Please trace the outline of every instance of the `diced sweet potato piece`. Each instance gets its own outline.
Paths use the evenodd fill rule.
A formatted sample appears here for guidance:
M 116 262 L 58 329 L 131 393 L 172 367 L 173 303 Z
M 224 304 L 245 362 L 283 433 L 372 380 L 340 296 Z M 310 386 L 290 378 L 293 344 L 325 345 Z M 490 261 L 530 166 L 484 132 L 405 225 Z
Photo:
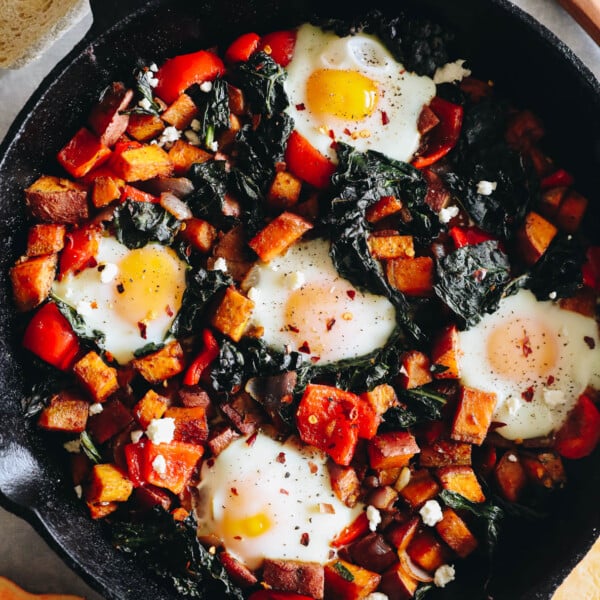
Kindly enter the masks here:
M 430 169 L 425 169 L 421 172 L 427 183 L 427 192 L 425 198 L 426 203 L 436 214 L 449 205 L 451 198 L 450 192 L 448 191 L 439 175 Z
M 245 114 L 246 110 L 246 105 L 244 95 L 242 90 L 228 83 L 228 87 L 229 107 L 231 112 L 236 115 L 241 116 Z
M 413 473 L 407 485 L 400 490 L 400 495 L 408 504 L 411 508 L 415 509 L 420 507 L 428 500 L 432 499 L 437 496 L 441 489 L 439 485 L 432 477 L 428 470 L 422 469 Z
M 409 296 L 423 296 L 430 295 L 433 290 L 433 280 L 434 266 L 433 259 L 429 257 L 415 257 L 413 258 L 397 258 L 389 260 L 386 266 L 386 273 L 389 283 L 394 287 Z
M 124 186 L 124 181 L 116 177 L 106 176 L 99 176 L 94 182 L 92 192 L 92 202 L 96 208 L 100 208 L 106 206 L 114 201 L 118 200 L 121 196 Z
M 387 540 L 396 548 L 399 553 L 406 549 L 416 533 L 420 523 L 420 519 L 418 516 L 414 516 L 402 523 L 394 523 L 386 530 L 384 534 Z
M 415 256 L 413 237 L 406 235 L 397 235 L 371 235 L 368 240 L 368 244 L 371 254 L 376 258 L 380 260 L 404 257 L 411 258 Z
M 169 407 L 163 416 L 175 419 L 175 425 L 174 440 L 199 445 L 206 441 L 208 437 L 208 425 L 205 407 L 195 407 L 191 408 L 183 407 Z
M 43 175 L 25 190 L 25 198 L 28 211 L 31 217 L 39 221 L 54 223 L 77 223 L 89 217 L 89 212 L 86 188 L 65 178 Z
M 404 389 L 410 389 L 422 386 L 432 381 L 429 358 L 423 353 L 419 351 L 415 350 L 403 353 L 401 357 L 401 370 L 399 376 L 400 383 Z
M 16 263 L 10 270 L 10 275 L 16 307 L 21 313 L 31 310 L 43 302 L 49 296 L 55 276 L 57 263 L 57 254 L 50 254 L 26 259 Z
M 402 467 L 394 467 L 396 468 L 383 469 L 376 471 L 376 475 L 379 482 L 381 486 L 390 486 L 394 484 L 397 480 L 402 470 Z
M 300 195 L 302 184 L 300 180 L 290 173 L 286 171 L 277 172 L 267 194 L 267 200 L 270 206 L 275 209 L 285 209 L 289 208 L 297 203 Z
M 227 425 L 223 425 L 215 427 L 211 427 L 209 440 L 208 440 L 207 444 L 213 456 L 218 456 L 221 452 L 227 448 L 232 441 L 239 437 L 240 434 L 231 427 Z
M 258 404 L 245 392 L 240 392 L 229 402 L 221 405 L 221 410 L 237 430 L 244 435 L 250 435 L 256 431 L 260 425 L 264 423 L 266 419 L 264 414 Z
M 458 338 L 458 329 L 454 324 L 445 329 L 435 341 L 432 348 L 431 355 L 431 360 L 434 365 L 438 365 L 446 369 L 435 373 L 435 377 L 439 379 L 456 379 L 460 377 L 458 360 L 460 352 Z
M 573 296 L 566 298 L 561 298 L 559 302 L 561 309 L 578 313 L 585 316 L 594 318 L 596 314 L 596 301 L 597 295 L 595 291 L 586 287 L 576 292 Z
M 336 560 L 327 564 L 324 569 L 325 583 L 325 590 L 327 597 L 334 598 L 337 600 L 362 600 L 372 592 L 376 590 L 381 579 L 380 575 L 343 560 Z
M 418 586 L 418 582 L 404 567 L 400 562 L 387 572 L 383 574 L 378 590 L 387 596 L 388 600 L 410 600 L 414 595 Z
M 443 547 L 441 543 L 430 530 L 421 530 L 416 533 L 407 548 L 407 553 L 414 563 L 427 571 L 432 573 L 448 561 L 449 553 L 446 548 Z
M 208 410 L 211 404 L 211 400 L 207 392 L 198 386 L 186 386 L 178 390 L 178 395 L 182 405 L 188 408 L 201 407 Z
M 183 350 L 180 344 L 176 341 L 168 344 L 161 350 L 132 361 L 132 365 L 149 383 L 160 383 L 182 372 L 185 366 L 184 361 Z
M 588 203 L 588 199 L 573 190 L 569 190 L 563 198 L 555 218 L 555 222 L 560 229 L 569 233 L 573 233 L 577 231 L 580 226 L 587 208 Z
M 533 265 L 544 253 L 557 233 L 557 228 L 539 214 L 532 211 L 528 213 L 523 224 L 517 233 L 517 238 L 519 246 L 524 262 L 528 265 Z
M 451 439 L 458 441 L 467 442 L 472 444 L 481 445 L 486 437 L 491 422 L 494 409 L 496 405 L 497 397 L 495 393 L 491 392 L 486 392 L 463 386 L 461 392 L 451 431 Z
M 119 503 L 115 502 L 108 502 L 96 503 L 88 502 L 86 503 L 90 513 L 90 517 L 95 520 L 103 518 L 116 511 L 119 507 Z
M 478 542 L 462 519 L 457 515 L 455 511 L 448 507 L 443 509 L 443 519 L 435 525 L 436 530 L 438 534 L 447 545 L 463 559 L 476 549 Z
M 367 449 L 370 464 L 373 469 L 383 469 L 406 466 L 414 455 L 420 451 L 415 439 L 413 435 L 405 431 L 394 431 L 384 433 L 376 436 L 368 442 Z
M 417 128 L 420 134 L 423 135 L 430 131 L 439 124 L 440 120 L 428 105 L 424 105 L 418 118 L 417 124 Z
M 361 398 L 367 402 L 374 410 L 376 414 L 381 416 L 390 408 L 398 405 L 398 401 L 396 393 L 393 387 L 388 384 L 382 384 L 377 386 L 370 391 L 361 394 Z
M 159 395 L 153 390 L 149 390 L 137 403 L 133 408 L 133 414 L 136 419 L 145 430 L 153 419 L 160 419 L 164 414 L 168 406 L 168 399 Z
M 322 564 L 310 562 L 304 562 L 293 560 L 282 560 L 265 558 L 263 565 L 263 581 L 271 588 L 275 590 L 290 592 L 311 597 L 320 600 L 324 597 L 324 569 Z
M 133 90 L 125 88 L 124 84 L 120 82 L 113 82 L 110 86 L 105 89 L 99 101 L 92 110 L 89 119 L 89 123 L 92 129 L 99 137 L 102 144 L 109 147 L 113 146 L 117 141 L 125 132 L 127 128 L 129 120 L 129 114 L 122 114 L 133 98 Z
M 96 402 L 104 402 L 108 397 L 119 389 L 119 384 L 117 378 L 117 372 L 115 368 L 108 366 L 96 352 L 91 351 L 78 361 L 73 367 L 73 371 L 79 381 Z
M 246 328 L 254 307 L 254 302 L 243 295 L 232 287 L 228 287 L 223 298 L 211 320 L 211 323 L 217 330 L 226 335 L 236 342 L 240 340 Z
M 485 502 L 485 496 L 474 472 L 472 468 L 468 466 L 449 466 L 437 469 L 437 475 L 443 488 L 460 494 L 466 498 L 474 502 Z
M 64 248 L 66 228 L 61 224 L 54 224 L 44 223 L 34 225 L 29 229 L 28 234 L 26 255 L 30 257 L 46 255 L 60 252 Z
M 338 499 L 351 508 L 356 505 L 361 491 L 360 481 L 355 469 L 349 466 L 345 467 L 340 465 L 329 459 L 327 463 L 332 488 Z
M 385 196 L 367 208 L 366 213 L 366 220 L 371 223 L 375 223 L 393 214 L 397 213 L 402 209 L 403 205 L 401 201 L 393 196 Z
M 514 114 L 509 121 L 506 133 L 506 139 L 510 146 L 517 150 L 522 150 L 540 141 L 544 135 L 544 128 L 542 122 L 535 114 L 528 110 L 524 110 Z
M 177 140 L 170 149 L 168 154 L 173 166 L 176 175 L 183 175 L 187 173 L 193 164 L 198 163 L 203 163 L 214 158 L 211 154 L 202 149 L 192 145 L 182 140 Z
M 186 129 L 190 124 L 192 120 L 196 117 L 198 110 L 191 97 L 184 93 L 183 92 L 161 115 L 162 120 L 180 130 Z
M 219 558 L 225 569 L 232 580 L 235 584 L 243 588 L 253 586 L 259 581 L 249 568 L 247 567 L 228 552 L 220 552 Z
M 69 174 L 75 178 L 82 177 L 105 162 L 110 158 L 111 152 L 109 148 L 101 142 L 99 138 L 84 127 L 79 130 L 74 136 L 60 151 L 57 156 L 58 161 Z
M 298 215 L 288 212 L 284 212 L 274 219 L 251 240 L 250 239 L 249 245 L 264 262 L 268 262 L 273 258 L 282 254 L 307 231 L 311 229 L 313 225 Z
M 525 470 L 517 454 L 511 451 L 507 451 L 500 459 L 497 464 L 494 472 L 497 485 L 501 495 L 510 502 L 516 502 L 520 499 L 521 494 L 527 483 L 527 478 Z
M 125 150 L 119 153 L 111 163 L 116 175 L 127 182 L 140 181 L 151 179 L 155 177 L 168 177 L 172 175 L 174 171 L 173 165 L 168 155 L 162 148 L 157 145 L 147 145 L 139 148 L 134 148 Z
M 124 406 L 119 400 L 111 399 L 104 404 L 102 412 L 92 415 L 88 421 L 88 430 L 94 440 L 101 444 L 107 441 L 127 428 L 133 421 L 133 417 L 129 409 Z
M 542 194 L 540 205 L 540 211 L 543 216 L 550 219 L 555 219 L 564 196 L 567 191 L 567 187 L 563 186 L 555 187 L 545 190 Z
M 218 240 L 213 249 L 213 253 L 214 259 L 223 258 L 226 260 L 228 273 L 237 281 L 242 280 L 251 267 L 254 261 L 249 250 L 244 230 L 242 226 L 236 226 L 221 237 Z
M 471 444 L 467 443 L 451 441 L 452 440 L 438 440 L 426 445 L 421 444 L 421 452 L 419 456 L 419 462 L 422 467 L 437 467 L 453 465 L 471 465 Z
M 218 138 L 217 141 L 220 151 L 229 151 L 229 149 L 235 140 L 237 134 L 241 129 L 241 121 L 235 114 L 231 113 L 229 117 L 229 128 L 221 133 Z
M 96 464 L 92 469 L 90 484 L 86 494 L 87 501 L 92 503 L 107 502 L 123 502 L 127 501 L 133 490 L 133 484 L 119 468 L 112 464 Z
M 147 142 L 159 136 L 164 131 L 165 126 L 160 117 L 154 115 L 144 114 L 132 114 L 130 117 L 127 129 L 127 134 L 139 142 Z
M 185 221 L 181 230 L 180 234 L 193 248 L 202 253 L 208 253 L 212 248 L 217 238 L 217 232 L 214 226 L 207 221 L 197 218 L 192 218 Z
M 88 417 L 89 407 L 89 402 L 75 394 L 71 392 L 64 391 L 52 397 L 48 406 L 44 408 L 40 414 L 38 421 L 38 426 L 46 430 L 73 433 L 79 433 L 85 430 Z
M 534 483 L 549 489 L 558 488 L 562 488 L 566 482 L 566 475 L 561 457 L 555 452 L 541 452 L 537 455 L 523 454 L 521 457 L 521 462 L 529 479 Z

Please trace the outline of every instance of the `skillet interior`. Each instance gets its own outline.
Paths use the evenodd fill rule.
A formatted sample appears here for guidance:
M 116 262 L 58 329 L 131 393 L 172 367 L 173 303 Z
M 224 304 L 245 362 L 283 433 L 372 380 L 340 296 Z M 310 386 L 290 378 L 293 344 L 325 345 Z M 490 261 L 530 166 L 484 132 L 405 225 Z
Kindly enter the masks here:
M 260 32 L 295 24 L 312 12 L 341 15 L 364 8 L 357 0 L 296 0 L 284 3 L 276 0 L 221 0 L 213 6 L 183 1 L 94 0 L 95 24 L 86 38 L 45 81 L 12 127 L 0 152 L 0 233 L 5 245 L 0 261 L 0 406 L 0 500 L 6 507 L 29 520 L 77 571 L 109 599 L 130 600 L 142 598 L 176 598 L 110 547 L 97 523 L 91 523 L 80 503 L 76 502 L 62 464 L 65 455 L 48 449 L 48 440 L 23 417 L 20 402 L 27 374 L 19 367 L 19 341 L 12 313 L 7 271 L 24 247 L 25 218 L 22 205 L 22 191 L 38 174 L 57 172 L 54 154 L 76 130 L 100 91 L 114 79 L 127 78 L 138 56 L 159 62 L 171 55 L 229 41 L 238 33 L 254 29 Z M 430 10 L 438 22 L 446 22 L 457 34 L 460 56 L 468 56 L 476 74 L 494 78 L 499 89 L 520 105 L 532 107 L 549 125 L 549 153 L 576 176 L 580 191 L 592 198 L 600 176 L 600 85 L 577 59 L 548 32 L 504 0 L 465 0 L 449 3 L 442 0 L 406 0 L 421 10 Z M 571 468 L 569 489 L 558 499 L 551 519 L 538 525 L 520 524 L 506 529 L 490 591 L 496 599 L 548 599 L 559 582 L 593 542 L 598 533 L 599 519 L 600 474 L 591 465 L 593 458 Z M 439 594 L 445 598 L 480 598 L 479 592 L 462 582 Z M 392 10 L 387 0 L 377 0 L 370 5 Z M 485 577 L 485 565 L 473 563 L 473 569 Z M 598 223 L 597 205 L 587 222 Z

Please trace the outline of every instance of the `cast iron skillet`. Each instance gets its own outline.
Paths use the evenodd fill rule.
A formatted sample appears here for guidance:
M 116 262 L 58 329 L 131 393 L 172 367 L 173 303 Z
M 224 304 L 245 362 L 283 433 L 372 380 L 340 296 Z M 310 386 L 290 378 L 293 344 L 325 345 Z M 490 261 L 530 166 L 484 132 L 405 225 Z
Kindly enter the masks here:
M 111 547 L 99 524 L 90 521 L 82 504 L 76 501 L 64 465 L 64 455 L 22 415 L 21 400 L 27 375 L 23 370 L 7 278 L 8 269 L 23 250 L 26 221 L 22 204 L 22 190 L 42 173 L 58 173 L 54 154 L 82 123 L 99 92 L 114 79 L 127 78 L 138 56 L 161 63 L 165 57 L 229 41 L 237 34 L 251 30 L 262 32 L 295 24 L 312 13 L 343 15 L 364 10 L 364 3 L 353 0 L 216 0 L 213 5 L 187 0 L 92 0 L 94 25 L 84 40 L 64 59 L 44 81 L 11 128 L 0 151 L 0 234 L 5 246 L 0 261 L 0 503 L 30 522 L 76 571 L 110 600 L 173 599 L 177 596 L 153 580 L 148 573 Z M 600 169 L 600 85 L 574 55 L 546 29 L 505 0 L 413 0 L 419 11 L 430 11 L 437 21 L 448 24 L 457 34 L 460 56 L 468 57 L 476 74 L 494 78 L 498 88 L 507 93 L 519 106 L 531 107 L 549 124 L 548 152 L 575 175 L 580 191 L 594 200 Z M 571 467 L 569 489 L 557 499 L 551 518 L 539 524 L 521 523 L 506 528 L 488 593 L 497 599 L 519 600 L 549 599 L 557 585 L 588 549 L 598 535 L 600 478 L 596 456 Z M 458 567 L 459 574 L 468 571 L 467 577 L 448 587 L 440 596 L 465 600 L 483 597 L 480 585 L 487 572 L 484 563 L 471 563 L 470 568 Z M 389 11 L 412 2 L 374 1 L 369 4 Z M 592 208 L 588 222 L 598 224 L 598 206 Z

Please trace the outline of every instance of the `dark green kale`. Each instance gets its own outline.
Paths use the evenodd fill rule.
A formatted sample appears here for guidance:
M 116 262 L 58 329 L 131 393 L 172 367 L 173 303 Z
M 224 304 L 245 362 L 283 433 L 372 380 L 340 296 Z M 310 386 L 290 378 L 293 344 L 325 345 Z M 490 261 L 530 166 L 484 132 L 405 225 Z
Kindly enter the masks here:
M 156 508 L 151 519 L 139 522 L 116 522 L 112 529 L 113 543 L 116 548 L 133 556 L 149 570 L 154 572 L 161 579 L 167 582 L 183 597 L 210 600 L 216 598 L 230 598 L 234 600 L 243 600 L 244 596 L 240 589 L 234 585 L 218 557 L 204 548 L 197 538 L 195 520 L 190 516 L 184 521 L 174 521 L 170 514 L 162 509 Z
M 200 123 L 200 128 L 198 134 L 205 148 L 212 150 L 213 143 L 218 135 L 230 127 L 230 115 L 229 100 L 227 84 L 222 78 L 218 78 L 213 81 L 209 91 L 203 91 L 199 85 L 195 84 L 187 90 L 188 95 L 192 98 L 198 109 L 198 114 L 197 119 Z
M 228 394 L 239 388 L 245 380 L 246 362 L 243 352 L 232 342 L 223 338 L 219 345 L 219 355 L 212 363 L 210 369 L 210 379 L 212 387 L 216 392 Z
M 90 332 L 82 316 L 73 308 L 58 298 L 52 295 L 52 299 L 61 313 L 67 320 L 78 337 L 81 340 L 88 345 L 96 346 L 100 349 L 104 348 L 106 334 L 97 330 L 93 330 Z
M 214 160 L 192 165 L 189 176 L 193 183 L 195 190 L 192 195 L 188 197 L 187 201 L 194 216 L 210 221 L 220 227 L 225 227 L 233 225 L 234 219 L 223 215 L 223 208 L 227 191 L 228 173 L 226 161 Z
M 429 592 L 433 590 L 434 588 L 433 584 L 422 584 L 424 585 L 419 585 L 413 597 L 413 600 L 424 600 L 424 599 L 428 593 Z
M 205 310 L 208 304 L 219 291 L 233 284 L 231 277 L 220 270 L 209 270 L 199 267 L 188 271 L 186 287 L 183 297 L 181 307 L 171 326 L 170 333 L 175 337 L 179 338 L 199 332 L 205 322 Z
M 164 343 L 149 342 L 142 347 L 135 350 L 133 354 L 135 358 L 139 358 L 143 357 L 147 355 L 158 351 L 164 347 Z
M 28 418 L 35 416 L 47 406 L 52 396 L 73 385 L 73 379 L 71 375 L 68 375 L 41 360 L 32 357 L 32 367 L 31 371 L 36 374 L 36 379 L 32 382 L 25 382 L 28 387 L 28 391 L 21 400 L 21 405 L 24 415 Z
M 242 210 L 241 218 L 245 226 L 245 231 L 249 237 L 253 237 L 258 231 L 264 227 L 265 216 L 265 212 L 264 208 L 266 203 L 262 192 L 256 180 L 252 178 L 239 169 L 234 167 L 229 174 L 229 185 L 235 197 L 239 200 Z
M 138 114 L 145 115 L 160 116 L 161 108 L 159 104 L 154 99 L 154 89 L 150 84 L 149 77 L 153 78 L 154 74 L 147 66 L 141 65 L 134 72 L 134 76 L 136 83 L 136 90 L 141 97 L 142 105 L 138 103 L 132 108 L 125 111 L 123 114 Z
M 288 98 L 283 85 L 286 75 L 286 71 L 267 54 L 263 52 L 256 52 L 247 61 L 240 64 L 234 74 L 234 78 L 243 92 L 253 113 L 264 115 L 268 117 L 282 113 L 289 104 Z
M 447 401 L 445 397 L 437 392 L 426 387 L 422 387 L 409 390 L 404 390 L 399 393 L 398 398 L 405 406 L 389 408 L 383 416 L 382 430 L 386 431 L 391 430 L 408 429 L 425 422 L 442 419 L 442 410 Z
M 131 249 L 141 248 L 151 242 L 158 242 L 165 245 L 171 245 L 182 224 L 174 216 L 159 205 L 147 202 L 137 202 L 129 199 L 115 209 L 113 223 L 117 240 Z
M 436 267 L 437 279 L 434 285 L 434 290 L 438 297 L 462 319 L 467 327 L 475 325 L 481 318 L 484 313 L 491 313 L 496 309 L 510 277 L 510 266 L 507 255 L 500 250 L 496 241 L 487 241 L 479 244 L 461 247 L 445 257 L 437 260 Z

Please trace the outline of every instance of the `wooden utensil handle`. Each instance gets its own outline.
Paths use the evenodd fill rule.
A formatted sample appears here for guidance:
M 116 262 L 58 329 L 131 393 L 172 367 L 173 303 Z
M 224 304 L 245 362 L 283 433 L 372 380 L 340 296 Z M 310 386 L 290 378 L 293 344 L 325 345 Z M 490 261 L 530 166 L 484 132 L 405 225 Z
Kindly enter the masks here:
M 559 0 L 559 2 L 595 41 L 600 46 L 600 0 Z

